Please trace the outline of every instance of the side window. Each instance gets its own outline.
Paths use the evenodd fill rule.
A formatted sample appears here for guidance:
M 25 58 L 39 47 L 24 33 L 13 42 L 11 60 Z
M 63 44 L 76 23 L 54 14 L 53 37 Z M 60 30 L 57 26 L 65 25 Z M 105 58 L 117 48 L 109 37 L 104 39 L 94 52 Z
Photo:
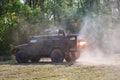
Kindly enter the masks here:
M 76 40 L 76 38 L 74 37 L 70 37 L 70 40 Z
M 36 39 L 32 39 L 28 42 L 31 43 L 36 43 L 38 41 Z

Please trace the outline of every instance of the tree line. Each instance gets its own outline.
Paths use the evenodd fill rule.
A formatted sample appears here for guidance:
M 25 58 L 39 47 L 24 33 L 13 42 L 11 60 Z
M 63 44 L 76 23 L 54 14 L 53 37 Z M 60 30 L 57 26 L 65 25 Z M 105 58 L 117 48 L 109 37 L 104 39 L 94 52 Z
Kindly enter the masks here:
M 72 33 L 76 33 L 78 32 L 80 28 L 84 17 L 87 15 L 94 17 L 99 15 L 108 14 L 118 13 L 119 16 L 120 14 L 120 1 L 118 0 L 22 0 L 22 3 L 21 0 L 0 0 L 0 55 L 6 55 L 10 54 L 15 45 L 21 44 L 27 42 L 30 36 L 37 34 L 50 27 L 50 25 L 58 26 L 59 25 L 64 26 L 67 32 L 68 31 Z

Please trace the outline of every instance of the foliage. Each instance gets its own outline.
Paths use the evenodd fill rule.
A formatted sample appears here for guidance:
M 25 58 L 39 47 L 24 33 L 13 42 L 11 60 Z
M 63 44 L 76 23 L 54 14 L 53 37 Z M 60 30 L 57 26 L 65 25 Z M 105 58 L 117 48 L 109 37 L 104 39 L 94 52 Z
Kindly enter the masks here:
M 0 13 L 0 55 L 4 55 L 3 54 L 5 55 L 9 53 L 12 48 L 13 45 L 11 44 L 12 42 L 12 35 L 13 31 L 16 26 L 18 22 L 17 12 L 18 14 L 19 12 L 18 8 L 20 8 L 20 5 L 19 5 L 17 0 L 10 1 L 8 0 L 2 0 L 1 2 L 0 0 L 1 5 L 0 3 L 0 8 L 1 12 Z M 17 8 L 14 8 L 15 7 Z

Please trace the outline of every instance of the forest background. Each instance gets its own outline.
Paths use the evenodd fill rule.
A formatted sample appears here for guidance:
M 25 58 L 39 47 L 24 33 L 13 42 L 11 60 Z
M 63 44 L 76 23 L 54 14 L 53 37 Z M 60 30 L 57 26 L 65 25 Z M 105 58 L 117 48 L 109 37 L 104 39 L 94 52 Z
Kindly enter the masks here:
M 73 33 L 79 33 L 79 32 L 83 26 L 85 17 L 88 16 L 94 19 L 91 21 L 95 21 L 95 17 L 106 15 L 111 17 L 110 19 L 112 20 L 110 24 L 106 23 L 106 25 L 109 27 L 107 28 L 104 26 L 101 27 L 104 28 L 106 32 L 113 30 L 116 27 L 114 26 L 110 26 L 114 23 L 119 23 L 120 15 L 120 0 L 0 0 L 0 56 L 6 55 L 10 55 L 11 51 L 14 47 L 15 46 L 24 43 L 26 43 L 30 37 L 31 36 L 33 36 L 39 34 L 47 29 L 50 29 L 54 27 L 59 27 L 64 29 L 68 32 Z

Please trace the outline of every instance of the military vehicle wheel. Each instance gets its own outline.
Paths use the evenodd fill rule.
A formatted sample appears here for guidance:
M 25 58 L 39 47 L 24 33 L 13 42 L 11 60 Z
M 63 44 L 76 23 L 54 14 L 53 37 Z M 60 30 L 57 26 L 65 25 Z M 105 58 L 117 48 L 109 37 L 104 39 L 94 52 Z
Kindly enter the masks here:
M 65 56 L 65 60 L 68 62 L 71 62 L 72 58 L 70 54 L 66 54 Z
M 16 51 L 15 57 L 17 62 L 20 63 L 27 63 L 28 61 L 25 57 L 23 52 L 21 51 L 17 52 Z
M 51 59 L 53 63 L 62 63 L 64 58 L 64 54 L 62 53 L 60 49 L 54 49 L 51 54 Z
M 75 53 L 69 52 L 71 53 L 66 54 L 65 56 L 65 60 L 68 62 L 75 62 L 76 60 Z
M 77 60 L 80 56 L 81 55 L 80 52 L 77 52 L 76 54 L 76 58 Z
M 39 62 L 40 58 L 34 58 L 30 60 L 32 61 L 31 62 L 35 63 L 38 62 Z

